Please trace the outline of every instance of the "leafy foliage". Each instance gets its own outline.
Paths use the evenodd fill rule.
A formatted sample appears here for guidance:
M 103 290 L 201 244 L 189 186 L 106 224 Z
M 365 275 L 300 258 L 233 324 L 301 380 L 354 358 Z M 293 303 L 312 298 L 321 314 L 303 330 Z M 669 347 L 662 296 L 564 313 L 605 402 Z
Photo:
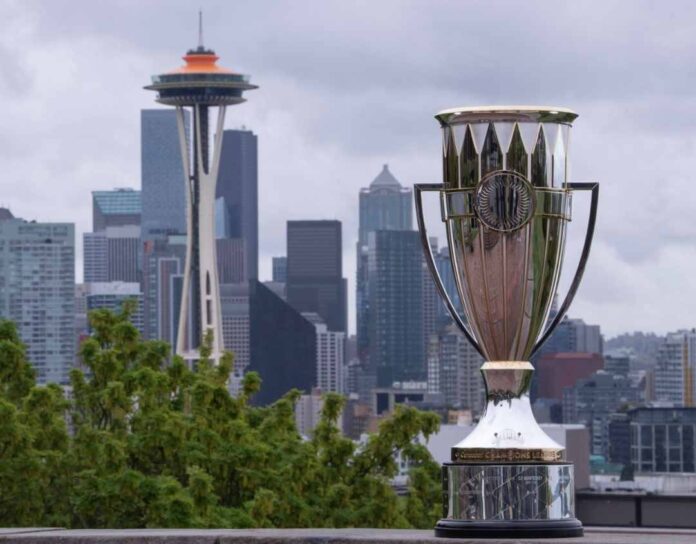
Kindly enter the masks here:
M 402 406 L 361 446 L 342 436 L 336 424 L 345 400 L 337 394 L 326 394 L 320 422 L 309 440 L 303 439 L 296 430 L 293 408 L 300 394 L 296 389 L 269 407 L 254 407 L 249 401 L 262 385 L 257 373 L 247 373 L 239 396 L 230 396 L 226 384 L 234 361 L 228 353 L 218 366 L 210 364 L 206 347 L 194 372 L 177 356 L 170 360 L 169 346 L 159 341 L 142 341 L 129 320 L 129 307 L 118 314 L 99 309 L 89 316 L 94 334 L 82 344 L 80 355 L 86 372 L 76 369 L 71 373 L 72 395 L 67 401 L 60 386 L 37 387 L 23 347 L 11 322 L 0 323 L 0 525 L 133 528 L 140 527 L 431 527 L 438 516 L 440 497 L 438 478 L 439 469 L 417 437 L 428 437 L 438 429 L 438 416 Z M 389 482 L 398 472 L 395 454 L 412 464 L 409 493 L 405 498 L 397 497 Z

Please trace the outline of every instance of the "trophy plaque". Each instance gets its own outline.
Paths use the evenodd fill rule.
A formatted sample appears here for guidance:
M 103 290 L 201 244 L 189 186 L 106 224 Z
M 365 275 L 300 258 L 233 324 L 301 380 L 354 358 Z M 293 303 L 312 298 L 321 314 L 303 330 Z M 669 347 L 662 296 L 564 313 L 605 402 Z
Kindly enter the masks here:
M 451 450 L 451 461 L 442 467 L 444 514 L 434 532 L 441 537 L 544 537 L 583 536 L 582 524 L 574 517 L 573 463 L 564 462 L 564 448 L 545 434 L 533 417 L 529 395 L 533 370 L 530 359 L 563 318 L 581 281 L 593 237 L 598 198 L 598 183 L 569 183 L 568 147 L 571 124 L 578 115 L 564 108 L 514 106 L 449 109 L 436 115 L 443 132 L 443 183 L 415 185 L 416 213 L 426 259 L 443 300 L 458 327 L 486 360 L 481 369 L 485 384 L 486 408 L 474 430 Z M 566 225 L 571 219 L 571 201 L 574 191 L 590 191 L 591 201 L 587 230 L 578 268 L 557 314 L 549 320 L 550 309 L 557 289 L 565 243 Z M 423 192 L 438 192 L 462 317 L 457 311 L 438 274 L 428 240 L 422 206 Z

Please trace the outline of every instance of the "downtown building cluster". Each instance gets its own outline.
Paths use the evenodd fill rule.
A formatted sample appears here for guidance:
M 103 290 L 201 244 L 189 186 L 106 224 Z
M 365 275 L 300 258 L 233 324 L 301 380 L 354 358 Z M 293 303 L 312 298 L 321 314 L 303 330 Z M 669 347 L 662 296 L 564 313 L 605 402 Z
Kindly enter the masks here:
M 425 262 L 420 234 L 413 227 L 413 192 L 393 175 L 387 164 L 359 194 L 355 273 L 356 335 L 349 336 L 347 282 L 344 273 L 344 234 L 341 222 L 329 217 L 287 221 L 286 254 L 272 258 L 272 282 L 259 278 L 258 138 L 250 129 L 222 130 L 214 198 L 216 278 L 222 349 L 234 353 L 234 367 L 228 386 L 235 395 L 246 371 L 258 371 L 264 384 L 253 402 L 267 406 L 294 388 L 303 392 L 295 410 L 299 431 L 308 435 L 318 420 L 324 392 L 336 392 L 349 398 L 340 422 L 346 435 L 357 439 L 403 403 L 438 412 L 444 423 L 464 427 L 478 419 L 485 405 L 480 355 L 456 328 L 437 292 Z M 182 328 L 181 309 L 186 300 L 186 259 L 190 234 L 187 224 L 187 178 L 182 141 L 195 141 L 195 120 L 185 110 L 149 109 L 141 111 L 141 187 L 92 191 L 92 229 L 82 235 L 83 282 L 75 286 L 75 227 L 69 223 L 43 223 L 15 218 L 9 210 L 0 208 L 0 316 L 15 321 L 41 383 L 69 384 L 69 372 L 79 361 L 79 342 L 90 334 L 89 312 L 100 309 L 118 310 L 129 303 L 131 320 L 145 339 L 166 341 L 174 352 L 185 332 L 192 337 L 204 305 L 192 303 Z M 682 330 L 664 336 L 624 335 L 605 345 L 599 326 L 566 317 L 533 359 L 536 371 L 532 393 L 536 420 L 547 425 L 583 426 L 587 434 L 587 449 L 599 471 L 623 466 L 639 473 L 696 471 L 696 331 Z M 430 250 L 445 289 L 456 306 L 459 301 L 448 250 L 431 237 Z M 207 57 L 215 54 L 201 47 L 188 55 Z

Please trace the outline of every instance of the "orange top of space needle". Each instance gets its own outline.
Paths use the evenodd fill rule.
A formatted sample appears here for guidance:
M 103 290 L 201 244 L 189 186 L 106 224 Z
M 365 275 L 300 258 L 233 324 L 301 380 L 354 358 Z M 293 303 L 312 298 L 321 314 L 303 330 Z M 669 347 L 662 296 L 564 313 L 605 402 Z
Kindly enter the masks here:
M 203 44 L 202 17 L 199 13 L 199 39 L 198 46 L 194 49 L 189 50 L 183 58 L 186 64 L 179 68 L 152 77 L 152 83 L 144 89 L 158 91 L 157 102 L 167 105 L 178 106 L 206 105 L 211 106 L 231 105 L 240 103 L 245 101 L 242 95 L 244 91 L 258 88 L 248 82 L 250 77 L 222 67 L 217 64 L 219 58 L 212 49 L 206 48 Z

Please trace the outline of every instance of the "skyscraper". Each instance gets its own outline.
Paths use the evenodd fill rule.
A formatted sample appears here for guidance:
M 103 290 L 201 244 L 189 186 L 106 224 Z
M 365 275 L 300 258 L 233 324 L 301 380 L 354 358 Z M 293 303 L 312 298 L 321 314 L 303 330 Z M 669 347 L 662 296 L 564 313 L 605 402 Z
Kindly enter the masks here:
M 319 314 L 331 331 L 346 332 L 347 322 L 347 289 L 346 280 L 342 276 L 342 229 L 340 220 L 321 220 L 307 221 L 287 221 L 287 302 L 300 312 L 313 312 Z
M 369 317 L 369 299 L 367 281 L 368 237 L 369 233 L 378 230 L 412 230 L 412 212 L 413 204 L 412 191 L 403 187 L 389 170 L 386 163 L 379 175 L 373 180 L 368 188 L 361 189 L 359 196 L 359 231 L 357 251 L 356 305 L 358 356 L 363 363 L 367 362 L 368 329 Z
M 250 321 L 250 370 L 258 372 L 263 382 L 259 393 L 254 397 L 253 402 L 260 405 L 269 404 L 277 400 L 291 389 L 296 388 L 309 393 L 317 380 L 316 350 L 317 340 L 315 326 L 301 315 L 298 311 L 258 281 L 251 280 L 250 285 L 249 301 Z
M 249 130 L 227 130 L 223 131 L 219 171 L 217 180 L 216 197 L 221 203 L 223 237 L 244 240 L 245 248 L 246 276 L 250 279 L 258 279 L 258 169 L 257 136 Z
M 169 109 L 146 109 L 141 111 L 141 134 L 142 236 L 143 240 L 166 237 L 167 234 L 178 234 L 186 232 L 186 176 L 184 172 L 177 125 L 177 112 Z M 190 114 L 186 110 L 183 114 L 184 130 L 188 141 L 190 132 Z
M 142 288 L 144 299 L 144 338 L 163 340 L 175 347 L 176 344 L 186 248 L 186 235 L 171 235 L 162 239 L 149 240 L 144 243 L 143 256 Z
M 183 295 L 180 310 L 176 352 L 191 362 L 198 358 L 198 351 L 206 334 L 211 336 L 211 359 L 218 361 L 223 351 L 222 324 L 215 241 L 215 209 L 216 187 L 220 167 L 224 120 L 226 107 L 244 102 L 243 92 L 257 87 L 249 83 L 249 77 L 218 66 L 215 52 L 203 46 L 201 28 L 198 46 L 186 52 L 184 66 L 170 72 L 154 76 L 147 89 L 157 91 L 157 102 L 176 107 L 176 117 L 184 176 L 187 211 L 187 249 L 183 283 Z M 189 160 L 185 112 L 186 106 L 192 109 L 194 126 L 192 148 L 192 155 Z M 218 109 L 217 124 L 211 143 L 210 136 L 209 114 L 211 109 Z
M 75 240 L 74 225 L 69 223 L 45 223 L 29 222 L 16 218 L 6 209 L 0 209 L 0 316 L 15 322 L 21 339 L 27 346 L 27 356 L 37 372 L 37 381 L 41 384 L 52 382 L 67 385 L 70 368 L 74 367 L 75 349 Z
M 418 231 L 393 231 L 377 230 L 368 235 L 368 283 L 369 319 L 367 331 L 370 369 L 376 374 L 377 386 L 382 387 L 391 387 L 393 382 L 413 380 L 424 381 L 427 375 L 424 340 L 422 332 L 423 314 L 423 286 L 422 253 Z
M 658 353 L 657 365 L 655 369 L 655 400 L 673 404 L 677 406 L 691 407 L 695 406 L 696 388 L 696 330 L 684 330 L 668 334 Z

